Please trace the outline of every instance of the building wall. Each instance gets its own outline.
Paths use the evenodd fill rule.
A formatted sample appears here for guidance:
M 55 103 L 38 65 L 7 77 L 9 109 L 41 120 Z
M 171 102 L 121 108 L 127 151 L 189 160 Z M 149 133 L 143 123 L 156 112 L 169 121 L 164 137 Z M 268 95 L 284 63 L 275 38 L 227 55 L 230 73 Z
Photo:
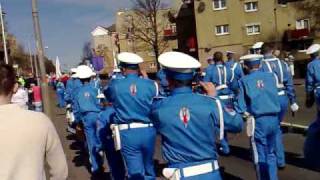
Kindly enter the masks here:
M 227 8 L 223 10 L 213 10 L 213 0 L 203 0 L 199 1 L 194 1 L 195 5 L 195 11 L 197 30 L 197 34 L 199 50 L 199 60 L 204 63 L 209 55 L 210 56 L 216 51 L 222 51 L 231 50 L 237 52 L 238 57 L 246 53 L 251 46 L 256 42 L 260 41 L 267 42 L 276 42 L 280 44 L 285 31 L 290 29 L 293 30 L 296 26 L 296 20 L 306 18 L 310 19 L 311 27 L 313 22 L 311 17 L 309 17 L 307 13 L 300 12 L 295 6 L 300 2 L 293 3 L 289 3 L 285 6 L 277 4 L 275 0 L 227 0 Z M 246 25 L 252 23 L 260 23 L 260 34 L 252 35 L 247 35 L 246 29 Z M 215 26 L 225 24 L 229 24 L 229 34 L 225 35 L 216 35 L 215 30 Z M 258 1 L 258 10 L 254 12 L 245 12 L 244 3 L 254 1 Z M 202 12 L 198 11 L 200 5 L 202 5 L 205 4 L 205 10 Z M 288 24 L 292 24 L 289 28 Z

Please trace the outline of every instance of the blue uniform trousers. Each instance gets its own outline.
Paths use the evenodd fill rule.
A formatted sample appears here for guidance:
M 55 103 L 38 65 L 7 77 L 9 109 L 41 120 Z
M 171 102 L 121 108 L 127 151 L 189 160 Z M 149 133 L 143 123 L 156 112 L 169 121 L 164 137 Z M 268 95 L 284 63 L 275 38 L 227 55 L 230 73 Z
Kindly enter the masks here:
M 65 107 L 64 92 L 65 91 L 61 89 L 57 89 L 56 93 L 57 95 L 58 102 L 58 106 L 61 108 Z
M 106 156 L 110 170 L 111 170 L 111 175 L 113 179 L 114 180 L 124 180 L 125 178 L 126 173 L 124 164 L 121 153 L 120 151 L 115 151 L 115 148 L 113 139 L 111 134 L 107 134 L 107 137 L 103 140 L 104 148 L 103 148 L 106 155 Z
M 155 179 L 155 172 L 153 163 L 154 147 L 155 147 L 156 131 L 153 127 L 148 128 L 139 128 L 124 130 L 120 131 L 121 141 L 121 152 L 125 162 L 126 167 L 128 172 L 128 176 L 129 180 L 139 180 L 144 179 L 146 180 L 151 179 Z
M 209 173 L 202 174 L 194 176 L 186 177 L 184 177 L 182 169 L 187 167 L 194 166 L 206 163 L 212 161 L 206 161 L 208 162 L 194 163 L 184 163 L 176 165 L 169 165 L 169 168 L 179 168 L 180 170 L 180 174 L 181 176 L 180 180 L 220 180 L 222 179 L 219 170 L 215 170 Z
M 277 132 L 276 141 L 276 151 L 277 163 L 278 167 L 284 167 L 285 165 L 285 153 L 283 144 L 283 140 L 281 127 L 281 123 L 284 118 L 285 114 L 286 115 L 288 108 L 289 100 L 287 96 L 288 95 L 283 95 L 279 96 L 279 98 L 280 102 L 281 110 L 279 114 L 279 127 Z
M 88 147 L 89 155 L 91 166 L 91 170 L 92 172 L 96 172 L 100 167 L 102 163 L 101 157 L 98 153 L 98 147 L 102 147 L 101 146 L 99 143 L 96 130 L 97 130 L 97 126 L 98 112 L 88 112 L 83 116 L 83 120 L 84 132 L 85 134 Z
M 253 152 L 254 161 L 256 166 L 256 172 L 258 180 L 277 180 L 277 166 L 275 153 L 276 139 L 276 134 L 279 127 L 278 122 L 278 118 L 275 114 L 275 116 L 263 116 L 256 118 L 255 123 L 255 130 L 254 135 L 251 139 L 251 144 Z

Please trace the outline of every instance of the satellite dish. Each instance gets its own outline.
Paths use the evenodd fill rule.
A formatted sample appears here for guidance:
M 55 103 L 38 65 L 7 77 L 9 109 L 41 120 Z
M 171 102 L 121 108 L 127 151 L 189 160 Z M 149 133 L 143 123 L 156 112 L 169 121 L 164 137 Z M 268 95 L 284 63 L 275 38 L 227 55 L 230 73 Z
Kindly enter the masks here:
M 204 2 L 200 2 L 198 8 L 197 9 L 198 13 L 200 13 L 204 12 L 204 11 L 206 7 L 205 3 Z

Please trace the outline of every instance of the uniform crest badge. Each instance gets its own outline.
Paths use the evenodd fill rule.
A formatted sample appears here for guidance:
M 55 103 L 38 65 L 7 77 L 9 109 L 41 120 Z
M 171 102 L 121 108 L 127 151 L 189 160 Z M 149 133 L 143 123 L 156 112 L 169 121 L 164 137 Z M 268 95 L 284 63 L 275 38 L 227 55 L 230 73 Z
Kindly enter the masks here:
M 85 98 L 89 98 L 90 97 L 90 93 L 89 92 L 85 92 L 84 95 Z
M 263 80 L 258 80 L 257 83 L 257 88 L 262 89 L 264 88 L 264 84 Z
M 130 91 L 131 95 L 135 96 L 137 92 L 137 88 L 135 84 L 132 84 L 130 87 Z
M 180 119 L 183 123 L 186 128 L 190 120 L 190 112 L 188 108 L 184 107 L 180 109 L 180 114 L 179 112 L 180 116 Z

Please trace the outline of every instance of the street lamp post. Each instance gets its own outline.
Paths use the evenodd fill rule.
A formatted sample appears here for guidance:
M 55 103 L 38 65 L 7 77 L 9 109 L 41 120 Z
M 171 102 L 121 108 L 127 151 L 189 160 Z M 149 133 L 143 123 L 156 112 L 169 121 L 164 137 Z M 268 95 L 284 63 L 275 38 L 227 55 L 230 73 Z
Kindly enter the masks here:
M 46 71 L 45 66 L 44 53 L 42 41 L 40 26 L 39 19 L 37 4 L 37 0 L 32 0 L 32 11 L 34 30 L 36 43 L 38 59 L 39 67 L 41 78 L 41 87 L 42 99 L 44 111 L 47 116 L 51 117 L 51 113 L 49 95 L 49 89 L 48 85 L 46 81 Z
M 3 16 L 4 14 L 3 12 L 1 2 L 0 5 L 0 17 L 1 21 L 2 35 L 4 49 L 5 59 L 6 64 L 9 64 L 8 54 L 7 49 L 6 38 L 4 26 L 4 22 L 3 18 L 4 20 Z

